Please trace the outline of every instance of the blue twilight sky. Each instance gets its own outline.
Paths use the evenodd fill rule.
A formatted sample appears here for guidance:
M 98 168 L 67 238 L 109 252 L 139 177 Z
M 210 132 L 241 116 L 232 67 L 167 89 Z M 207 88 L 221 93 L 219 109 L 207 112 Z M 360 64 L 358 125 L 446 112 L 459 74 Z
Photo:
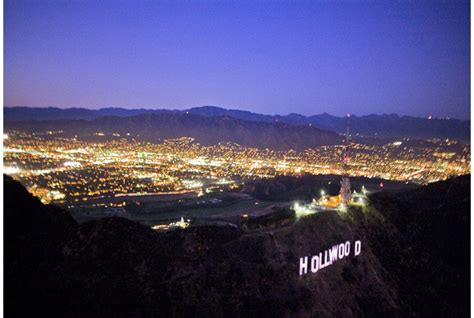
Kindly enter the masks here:
M 450 117 L 466 119 L 470 117 L 470 1 L 250 1 L 42 1 L 5 0 L 4 59 L 4 105 L 9 106 L 19 105 L 98 108 L 113 106 L 131 108 L 163 108 L 180 109 L 204 105 L 212 105 L 271 114 L 286 114 L 295 112 L 307 115 L 325 112 L 336 115 L 346 114 L 395 113 L 403 115 Z

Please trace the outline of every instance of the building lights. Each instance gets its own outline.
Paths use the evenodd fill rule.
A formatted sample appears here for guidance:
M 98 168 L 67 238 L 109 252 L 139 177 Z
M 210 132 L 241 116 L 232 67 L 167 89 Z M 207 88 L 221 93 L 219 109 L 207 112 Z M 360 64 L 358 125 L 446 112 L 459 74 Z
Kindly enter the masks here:
M 48 190 L 57 190 L 67 195 L 64 200 L 73 200 L 79 196 L 94 197 L 111 193 L 127 195 L 149 195 L 185 191 L 208 193 L 226 191 L 240 187 L 259 178 L 271 178 L 282 173 L 286 175 L 315 174 L 341 174 L 341 145 L 325 146 L 298 151 L 279 151 L 246 147 L 232 143 L 222 143 L 211 146 L 202 146 L 188 138 L 168 139 L 158 145 L 127 139 L 90 142 L 61 137 L 55 132 L 45 140 L 44 135 L 35 135 L 8 131 L 4 140 L 4 172 L 13 176 L 29 188 L 34 184 L 39 184 Z M 351 143 L 351 160 L 347 161 L 345 173 L 350 177 L 355 176 L 374 177 L 422 184 L 445 179 L 451 176 L 470 173 L 470 147 L 459 144 L 452 140 L 433 140 L 429 147 L 409 145 L 405 140 L 379 146 Z M 326 204 L 336 203 L 324 189 L 320 189 L 320 200 L 326 199 Z M 146 163 L 139 157 L 139 153 L 146 154 Z M 367 190 L 362 186 L 361 193 L 366 196 Z

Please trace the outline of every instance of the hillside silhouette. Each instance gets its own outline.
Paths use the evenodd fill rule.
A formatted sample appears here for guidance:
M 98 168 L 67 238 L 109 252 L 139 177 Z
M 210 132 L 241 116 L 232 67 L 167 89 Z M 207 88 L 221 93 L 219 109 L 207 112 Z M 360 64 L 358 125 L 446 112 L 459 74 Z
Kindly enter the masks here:
M 470 176 L 464 176 L 412 190 L 394 193 L 384 191 L 370 195 L 368 207 L 350 208 L 346 214 L 327 211 L 296 220 L 293 213 L 280 214 L 288 220 L 278 227 L 270 226 L 271 219 L 255 220 L 251 229 L 222 226 L 204 226 L 159 233 L 136 222 L 116 217 L 102 219 L 79 224 L 65 211 L 53 206 L 43 204 L 27 192 L 25 188 L 8 176 L 4 176 L 5 317 L 156 317 L 160 316 L 235 317 L 271 316 L 364 317 L 469 317 L 469 271 Z M 362 240 L 362 253 L 357 257 L 348 257 L 316 273 L 300 277 L 298 273 L 299 257 L 316 254 L 338 242 Z

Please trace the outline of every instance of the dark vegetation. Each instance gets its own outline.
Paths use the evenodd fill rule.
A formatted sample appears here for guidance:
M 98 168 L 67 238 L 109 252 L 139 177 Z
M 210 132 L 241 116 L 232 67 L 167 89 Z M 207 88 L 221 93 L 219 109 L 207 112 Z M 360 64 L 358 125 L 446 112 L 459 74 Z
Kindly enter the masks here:
M 445 182 L 441 182 L 413 191 L 398 194 L 396 198 L 384 192 L 374 194 L 371 200 L 376 210 L 381 211 L 386 227 L 373 227 L 368 234 L 373 244 L 375 253 L 387 270 L 396 279 L 403 308 L 408 312 L 418 312 L 421 317 L 461 317 L 468 316 L 470 295 L 470 180 L 468 175 Z M 397 255 L 399 260 L 395 261 L 392 255 Z
M 400 193 L 382 192 L 371 195 L 368 208 L 352 208 L 344 215 L 328 211 L 298 220 L 289 226 L 271 227 L 271 217 L 261 221 L 262 225 L 246 230 L 224 226 L 204 226 L 162 233 L 158 233 L 138 223 L 115 217 L 77 224 L 64 210 L 42 204 L 15 181 L 5 175 L 4 211 L 5 241 L 4 271 L 5 317 L 147 317 L 168 316 L 227 317 L 238 316 L 395 317 L 469 317 L 469 236 L 470 176 L 465 176 Z M 297 274 L 299 257 L 313 255 L 335 244 L 358 239 L 362 241 L 362 253 L 357 257 L 349 257 L 315 273 L 301 277 Z M 289 218 L 280 210 L 273 221 L 278 223 Z
M 274 178 L 264 179 L 260 179 L 246 183 L 241 191 L 250 194 L 258 199 L 270 201 L 310 200 L 315 197 L 319 197 L 322 189 L 329 195 L 338 195 L 340 188 L 340 176 L 330 175 L 312 175 L 308 174 L 300 177 L 288 176 L 278 176 Z M 400 190 L 413 189 L 417 187 L 416 185 L 403 182 L 384 180 L 377 178 L 355 177 L 350 177 L 352 190 L 360 191 L 363 185 L 369 190 L 380 190 L 380 182 L 383 182 L 384 189 L 391 190 Z
M 271 213 L 256 217 L 250 217 L 247 219 L 244 218 L 242 226 L 243 226 L 244 230 L 253 229 L 265 229 L 274 228 L 291 224 L 295 221 L 295 213 L 292 209 L 288 208 L 278 207 L 274 207 L 272 213 Z

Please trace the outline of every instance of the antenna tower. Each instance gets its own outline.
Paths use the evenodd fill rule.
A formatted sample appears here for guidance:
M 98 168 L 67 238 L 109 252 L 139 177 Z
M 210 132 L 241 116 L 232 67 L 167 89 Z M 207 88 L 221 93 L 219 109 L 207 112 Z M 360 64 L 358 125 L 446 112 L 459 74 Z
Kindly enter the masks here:
M 349 136 L 350 120 L 350 114 L 347 114 L 346 119 L 346 125 L 345 142 L 344 149 L 342 153 L 342 176 L 340 192 L 340 196 L 342 204 L 346 206 L 350 203 L 351 197 L 351 187 L 349 178 L 348 173 L 348 162 L 350 158 L 349 156 L 350 134 Z

